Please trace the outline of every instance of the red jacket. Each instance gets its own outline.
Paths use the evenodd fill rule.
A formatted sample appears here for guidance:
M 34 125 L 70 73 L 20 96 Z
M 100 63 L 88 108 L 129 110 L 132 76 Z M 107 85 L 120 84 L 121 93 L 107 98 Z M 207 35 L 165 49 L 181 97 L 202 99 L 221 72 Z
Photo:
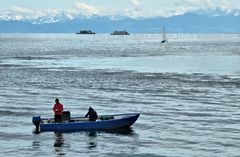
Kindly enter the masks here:
M 60 103 L 56 103 L 53 108 L 53 110 L 56 116 L 57 115 L 62 115 L 63 107 L 64 106 Z

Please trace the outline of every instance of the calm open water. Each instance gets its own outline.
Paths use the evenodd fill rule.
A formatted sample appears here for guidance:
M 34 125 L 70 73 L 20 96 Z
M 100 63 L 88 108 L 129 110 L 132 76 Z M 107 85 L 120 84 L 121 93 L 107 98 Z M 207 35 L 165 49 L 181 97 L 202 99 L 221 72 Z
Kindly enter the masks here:
M 160 157 L 184 157 L 188 156 L 215 157 L 240 157 L 240 34 L 168 34 L 169 43 L 161 44 L 161 34 L 135 34 L 128 36 L 111 36 L 107 34 L 86 35 L 64 34 L 0 34 L 0 135 L 0 156 L 83 156 L 146 157 Z M 73 116 L 83 116 L 90 105 L 100 114 L 140 112 L 141 116 L 129 130 L 112 133 L 106 132 L 91 133 L 87 132 L 80 132 L 56 134 L 52 132 L 33 134 L 34 127 L 31 122 L 33 114 L 45 117 L 53 116 L 52 109 L 56 96 L 64 105 L 65 110 L 69 110 Z

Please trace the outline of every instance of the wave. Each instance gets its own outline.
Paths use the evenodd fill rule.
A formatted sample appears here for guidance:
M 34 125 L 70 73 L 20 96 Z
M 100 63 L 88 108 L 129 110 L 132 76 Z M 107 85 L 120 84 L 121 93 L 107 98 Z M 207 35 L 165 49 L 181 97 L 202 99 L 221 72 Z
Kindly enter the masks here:
M 24 65 L 10 64 L 0 64 L 0 69 L 1 67 L 6 68 L 10 68 L 8 67 L 12 68 L 11 67 L 15 68 L 22 67 L 26 67 Z
M 25 111 L 18 111 L 4 110 L 0 110 L 0 115 L 3 116 L 13 116 L 17 117 L 26 116 L 24 117 L 28 116 L 32 116 L 34 113 L 33 112 Z
M 16 55 L 18 56 L 14 55 L 6 56 L 1 56 L 0 59 L 3 60 L 50 60 L 57 59 L 57 56 L 49 55 L 45 55 L 47 54 L 40 56 L 36 55 L 32 54 L 34 55 Z
M 24 140 L 29 140 L 33 137 L 29 136 L 29 134 L 17 133 L 1 132 L 0 131 L 0 136 L 2 140 L 17 140 L 15 139 Z

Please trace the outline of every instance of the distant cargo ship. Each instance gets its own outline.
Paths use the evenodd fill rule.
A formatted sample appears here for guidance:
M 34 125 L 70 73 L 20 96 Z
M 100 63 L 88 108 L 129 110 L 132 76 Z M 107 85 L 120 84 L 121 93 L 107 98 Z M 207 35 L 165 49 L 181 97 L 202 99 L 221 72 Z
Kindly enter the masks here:
M 115 32 L 111 33 L 111 35 L 131 35 L 126 31 L 113 31 Z
M 95 34 L 95 32 L 93 32 L 90 30 L 80 30 L 80 32 L 75 33 L 78 34 Z

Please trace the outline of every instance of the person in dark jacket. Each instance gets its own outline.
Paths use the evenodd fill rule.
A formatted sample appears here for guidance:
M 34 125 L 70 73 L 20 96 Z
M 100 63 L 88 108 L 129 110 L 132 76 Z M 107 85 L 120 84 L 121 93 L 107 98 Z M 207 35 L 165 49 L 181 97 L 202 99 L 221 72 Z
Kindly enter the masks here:
M 89 107 L 89 110 L 85 116 L 85 117 L 89 117 L 89 121 L 96 121 L 96 120 L 98 117 L 97 112 L 91 107 Z
M 54 118 L 55 122 L 61 122 L 62 120 L 63 105 L 60 103 L 58 97 L 57 99 L 56 97 L 55 102 L 53 109 L 54 113 Z

